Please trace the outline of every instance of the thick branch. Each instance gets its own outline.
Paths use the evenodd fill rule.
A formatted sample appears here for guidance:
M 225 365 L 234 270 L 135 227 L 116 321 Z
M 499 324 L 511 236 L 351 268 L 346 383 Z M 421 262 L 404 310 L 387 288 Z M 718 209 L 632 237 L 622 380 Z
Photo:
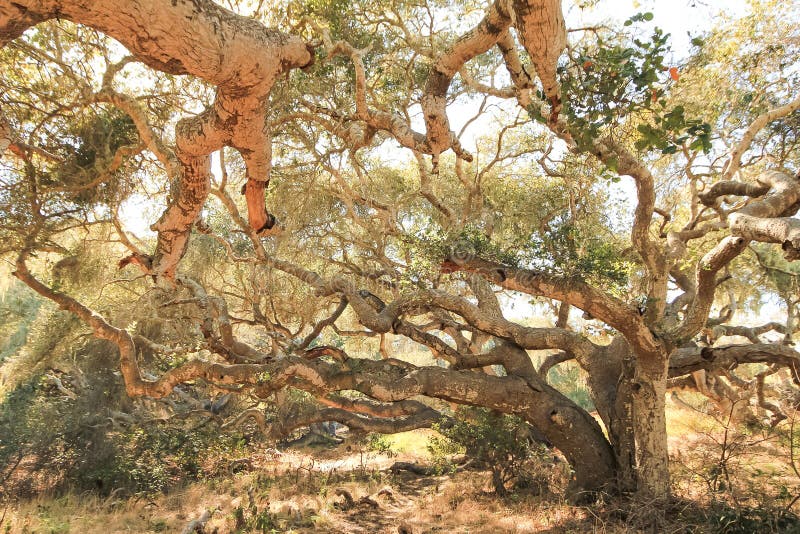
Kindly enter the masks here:
M 485 18 L 475 27 L 458 39 L 444 54 L 440 55 L 431 70 L 421 102 L 427 131 L 427 141 L 435 163 L 439 154 L 452 146 L 455 148 L 458 142 L 454 134 L 450 129 L 446 111 L 446 95 L 453 77 L 466 62 L 494 46 L 500 35 L 511 25 L 511 20 L 502 0 L 497 0 L 491 4 Z
M 150 0 L 90 2 L 22 0 L 0 12 L 0 28 L 9 26 L 10 10 L 23 11 L 23 19 L 33 23 L 52 18 L 65 18 L 100 30 L 122 42 L 136 58 L 153 68 L 171 74 L 191 74 L 217 86 L 217 97 L 213 105 L 197 117 L 182 120 L 176 127 L 176 154 L 181 165 L 180 179 L 173 185 L 170 204 L 153 228 L 159 233 L 153 268 L 155 274 L 171 277 L 187 246 L 190 230 L 200 212 L 209 191 L 211 152 L 229 144 L 239 150 L 246 164 L 248 181 L 247 194 L 250 225 L 257 232 L 270 229 L 275 221 L 264 209 L 264 187 L 269 180 L 271 145 L 265 117 L 268 93 L 279 76 L 293 67 L 305 67 L 313 61 L 313 52 L 301 39 L 266 28 L 254 20 L 237 15 L 208 0 L 180 1 Z
M 650 303 L 648 319 L 651 323 L 666 306 L 666 292 L 668 269 L 663 251 L 654 243 L 649 234 L 650 226 L 655 209 L 655 180 L 649 169 L 638 159 L 626 149 L 608 137 L 594 144 L 595 155 L 606 164 L 614 164 L 620 175 L 630 175 L 634 180 L 637 192 L 637 203 L 635 208 L 633 225 L 631 231 L 631 240 L 649 272 L 651 286 L 648 292 Z
M 790 261 L 800 259 L 800 221 L 792 217 L 800 207 L 800 175 L 791 176 L 784 172 L 772 170 L 760 174 L 756 180 L 758 185 L 753 185 L 730 181 L 719 182 L 701 197 L 704 203 L 715 204 L 720 195 L 732 194 L 764 197 L 752 201 L 728 216 L 728 224 L 732 234 L 745 239 L 771 243 L 780 243 L 785 254 L 785 258 Z
M 370 416 L 384 418 L 393 418 L 416 414 L 431 408 L 419 401 L 409 400 L 405 400 L 392 403 L 380 403 L 364 399 L 352 399 L 346 398 L 340 395 L 329 395 L 318 399 L 319 402 L 330 407 Z
M 575 278 L 560 278 L 536 271 L 521 269 L 477 258 L 463 259 L 454 259 L 445 263 L 444 268 L 450 271 L 458 270 L 476 273 L 504 288 L 553 299 L 567 303 L 586 312 L 620 331 L 637 350 L 641 354 L 660 354 L 660 347 L 635 309 L 627 304 Z M 551 348 L 561 348 L 569 351 L 569 347 L 552 345 Z M 521 343 L 524 348 L 535 348 Z
M 166 397 L 180 383 L 202 379 L 212 384 L 252 389 L 262 398 L 287 386 L 298 387 L 318 396 L 334 391 L 353 390 L 363 393 L 379 402 L 390 403 L 407 400 L 419 394 L 470 405 L 484 406 L 502 412 L 520 414 L 544 433 L 551 442 L 564 452 L 570 462 L 578 468 L 591 465 L 593 469 L 577 469 L 575 484 L 582 489 L 597 490 L 613 483 L 614 455 L 598 424 L 571 401 L 533 375 L 527 379 L 517 376 L 496 377 L 470 371 L 455 371 L 434 367 L 418 367 L 402 362 L 390 360 L 375 361 L 347 359 L 343 362 L 327 362 L 317 358 L 307 359 L 291 356 L 269 363 L 224 365 L 197 360 L 192 360 L 169 371 L 153 382 L 142 379 L 135 356 L 133 340 L 127 332 L 112 326 L 100 316 L 70 297 L 41 283 L 27 270 L 24 252 L 18 259 L 15 275 L 37 292 L 77 315 L 92 327 L 96 336 L 114 342 L 120 348 L 120 363 L 128 394 L 135 396 Z M 371 420 L 337 408 L 316 413 L 317 420 L 340 420 L 355 427 L 394 433 L 399 428 L 416 428 L 420 423 L 414 419 L 424 418 L 427 426 L 435 422 L 436 412 L 426 410 L 399 420 Z
M 671 354 L 669 364 L 669 377 L 676 377 L 682 376 L 701 369 L 707 371 L 723 369 L 728 370 L 745 363 L 761 363 L 774 364 L 790 368 L 797 383 L 797 372 L 800 367 L 800 353 L 788 346 L 780 344 L 753 343 L 755 344 L 733 345 L 721 347 L 692 347 L 678 349 Z
M 698 195 L 699 199 L 707 206 L 713 206 L 719 197 L 730 195 L 756 197 L 766 194 L 770 189 L 769 184 L 759 183 L 754 184 L 735 181 L 726 181 L 728 180 L 715 183 L 706 191 Z
M 561 7 L 561 0 L 514 0 L 515 23 L 521 42 L 530 56 L 535 70 L 542 83 L 544 93 L 551 104 L 551 122 L 555 122 L 561 109 L 560 89 L 558 84 L 556 72 L 558 60 L 567 45 L 567 35 L 565 22 Z
M 33 10 L 28 9 L 22 2 L 4 2 L 0 4 L 0 47 L 4 47 L 8 43 L 22 35 L 25 30 L 47 19 L 48 17 Z
M 775 322 L 771 322 L 758 326 L 752 327 L 729 325 L 721 324 L 713 327 L 713 340 L 723 336 L 740 336 L 745 337 L 754 344 L 761 343 L 759 336 L 770 331 L 775 331 L 784 334 L 788 332 L 785 325 Z
M 540 366 L 538 371 L 542 378 L 546 378 L 550 370 L 561 363 L 575 359 L 573 355 L 567 352 L 559 351 L 557 353 L 547 356 Z
M 717 273 L 746 248 L 750 240 L 781 243 L 787 259 L 798 259 L 800 252 L 800 222 L 788 216 L 796 212 L 800 204 L 800 179 L 779 171 L 767 171 L 758 176 L 757 182 L 769 188 L 769 193 L 761 198 L 754 200 L 728 216 L 729 226 L 733 235 L 724 239 L 697 263 L 693 298 L 683 324 L 670 333 L 678 341 L 689 339 L 697 333 L 706 323 L 718 283 Z M 749 189 L 743 185 L 732 182 L 722 182 L 714 193 L 713 186 L 706 201 L 715 202 L 717 192 L 728 190 L 745 192 Z
M 702 329 L 708 319 L 717 286 L 717 273 L 744 250 L 747 246 L 747 242 L 744 238 L 731 236 L 725 238 L 716 246 L 702 257 L 696 267 L 693 297 L 683 322 L 669 333 L 673 340 L 679 345 L 681 341 L 690 339 Z

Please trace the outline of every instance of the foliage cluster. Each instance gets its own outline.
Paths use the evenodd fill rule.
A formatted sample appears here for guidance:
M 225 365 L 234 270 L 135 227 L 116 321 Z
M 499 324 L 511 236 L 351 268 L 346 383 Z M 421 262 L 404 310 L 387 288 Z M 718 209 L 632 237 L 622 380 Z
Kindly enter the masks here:
M 591 151 L 592 143 L 608 133 L 607 129 L 620 126 L 630 119 L 640 122 L 636 127 L 638 136 L 634 144 L 638 150 L 658 149 L 664 154 L 674 154 L 687 142 L 689 150 L 701 150 L 707 153 L 711 148 L 711 125 L 700 120 L 686 117 L 684 106 L 669 103 L 667 86 L 680 78 L 678 66 L 670 66 L 664 61 L 668 50 L 669 35 L 655 27 L 649 39 L 634 38 L 632 42 L 619 42 L 616 37 L 606 38 L 599 36 L 595 42 L 585 43 L 578 49 L 568 64 L 560 68 L 562 89 L 567 96 L 563 109 L 573 136 L 580 149 Z M 653 14 L 647 12 L 634 15 L 624 25 L 653 20 Z M 541 121 L 545 120 L 539 111 L 531 108 L 532 117 Z M 612 171 L 616 171 L 616 162 L 607 162 Z
M 176 422 L 153 419 L 112 421 L 113 412 L 130 408 L 130 401 L 126 398 L 120 378 L 111 371 L 110 363 L 99 362 L 90 353 L 84 352 L 78 355 L 88 361 L 84 367 L 82 394 L 73 399 L 64 395 L 51 383 L 51 373 L 35 375 L 8 393 L 0 402 L 0 476 L 7 479 L 3 492 L 5 496 L 34 494 L 47 490 L 93 490 L 105 495 L 120 489 L 132 494 L 146 494 L 163 491 L 180 483 L 216 474 L 228 460 L 242 453 L 246 442 L 239 433 L 220 433 L 216 425 L 192 420 L 192 427 Z M 65 387 L 75 386 L 66 381 Z
M 428 450 L 439 468 L 445 470 L 454 468 L 450 459 L 453 455 L 462 453 L 491 470 L 494 490 L 499 495 L 505 495 L 509 484 L 513 483 L 514 487 L 518 489 L 528 488 L 540 493 L 547 490 L 547 475 L 543 465 L 552 459 L 552 454 L 543 443 L 536 439 L 537 434 L 528 423 L 516 416 L 498 413 L 482 408 L 461 407 L 457 410 L 454 421 L 438 424 L 433 428 L 441 435 L 429 437 Z
M 407 241 L 414 258 L 410 271 L 414 274 L 414 280 L 434 279 L 439 266 L 443 260 L 467 261 L 476 257 L 515 267 L 525 267 L 568 278 L 579 278 L 618 291 L 623 290 L 626 286 L 633 268 L 631 262 L 624 257 L 616 244 L 591 233 L 590 229 L 570 222 L 555 220 L 543 231 L 527 236 L 518 236 L 512 244 L 504 244 L 488 235 L 475 225 L 468 225 L 456 232 L 446 233 L 432 231 L 418 236 L 409 237 Z

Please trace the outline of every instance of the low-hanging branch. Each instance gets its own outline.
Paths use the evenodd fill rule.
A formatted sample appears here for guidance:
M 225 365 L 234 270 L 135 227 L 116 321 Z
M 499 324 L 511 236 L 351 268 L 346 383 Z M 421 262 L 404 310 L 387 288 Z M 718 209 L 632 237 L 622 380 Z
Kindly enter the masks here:
M 168 3 L 155 0 L 113 1 L 86 4 L 68 1 L 45 2 L 34 0 L 25 0 L 0 9 L 0 45 L 24 31 L 23 23 L 31 25 L 53 18 L 69 19 L 98 29 L 122 42 L 135 57 L 152 68 L 174 75 L 191 74 L 217 86 L 217 95 L 213 105 L 195 117 L 181 119 L 176 127 L 175 152 L 180 164 L 180 175 L 171 192 L 172 199 L 154 228 L 159 234 L 154 256 L 153 273 L 171 278 L 187 247 L 189 235 L 210 190 L 210 154 L 224 146 L 233 146 L 242 155 L 247 171 L 246 194 L 250 226 L 258 233 L 274 227 L 274 218 L 266 212 L 263 193 L 271 175 L 271 138 L 267 127 L 266 112 L 269 93 L 278 77 L 292 68 L 309 66 L 314 60 L 313 49 L 299 38 L 266 28 L 253 20 L 235 14 L 210 1 Z M 179 27 L 185 30 L 179 33 L 172 31 Z
M 307 390 L 317 396 L 336 391 L 355 390 L 379 402 L 390 403 L 407 400 L 421 395 L 464 404 L 482 406 L 503 412 L 523 414 L 575 463 L 580 458 L 595 457 L 594 466 L 605 466 L 593 472 L 581 472 L 575 482 L 581 486 L 600 487 L 608 483 L 613 462 L 609 446 L 596 422 L 575 404 L 542 381 L 534 371 L 524 376 L 517 375 L 513 363 L 504 362 L 511 374 L 501 377 L 465 370 L 460 371 L 438 367 L 419 367 L 403 362 L 391 360 L 376 361 L 345 358 L 339 362 L 329 362 L 317 357 L 310 359 L 297 356 L 286 356 L 266 363 L 227 365 L 200 360 L 191 360 L 168 371 L 154 380 L 144 379 L 138 365 L 134 338 L 125 330 L 113 326 L 98 314 L 64 293 L 57 291 L 42 283 L 31 274 L 26 265 L 28 252 L 24 251 L 17 259 L 15 276 L 38 293 L 78 316 L 92 328 L 96 336 L 114 343 L 119 349 L 121 370 L 128 395 L 165 398 L 180 384 L 200 379 L 218 387 L 249 389 L 262 398 L 285 387 L 294 387 Z M 352 424 L 389 431 L 393 428 L 419 427 L 421 417 L 428 425 L 438 421 L 441 417 L 433 411 L 423 411 L 404 420 L 391 422 L 383 426 L 353 415 L 342 408 L 330 408 L 338 411 L 329 413 L 324 420 L 348 419 Z M 527 329 L 526 335 L 539 335 L 537 329 Z M 524 355 L 524 351 L 518 349 L 513 353 Z M 532 368 L 525 356 L 526 368 Z

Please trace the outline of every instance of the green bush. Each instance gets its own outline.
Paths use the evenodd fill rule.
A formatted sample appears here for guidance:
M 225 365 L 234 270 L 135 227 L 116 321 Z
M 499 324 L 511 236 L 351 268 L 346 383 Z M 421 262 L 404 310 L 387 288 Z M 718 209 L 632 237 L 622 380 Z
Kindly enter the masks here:
M 777 509 L 760 507 L 754 508 L 745 507 L 741 508 L 734 508 L 725 506 L 713 511 L 708 518 L 708 522 L 716 527 L 714 531 L 723 534 L 748 534 L 758 532 L 800 532 L 800 518 L 792 512 L 782 508 Z
M 507 485 L 512 482 L 517 488 L 538 486 L 541 491 L 546 479 L 542 477 L 542 464 L 550 456 L 546 447 L 533 438 L 534 431 L 530 425 L 519 417 L 499 413 L 483 408 L 459 408 L 454 421 L 435 425 L 434 429 L 440 433 L 441 437 L 434 436 L 429 439 L 428 449 L 435 462 L 444 470 L 453 468 L 450 458 L 455 454 L 463 453 L 480 464 L 489 468 L 492 473 L 492 484 L 497 494 L 506 495 Z
M 145 494 L 159 492 L 181 482 L 214 476 L 224 469 L 230 459 L 241 456 L 246 442 L 239 433 L 221 433 L 218 426 L 197 418 L 162 421 L 143 406 L 134 406 L 125 393 L 121 378 L 113 372 L 113 353 L 100 342 L 92 341 L 79 354 L 85 383 L 77 388 L 66 374 L 61 376 L 65 387 L 79 393 L 72 399 L 59 392 L 45 374 L 39 374 L 20 384 L 0 400 L 0 480 L 8 479 L 0 492 L 20 496 L 64 489 L 90 490 L 105 494 L 121 488 L 131 494 Z M 112 410 L 133 414 L 134 422 L 112 422 L 109 415 Z
M 85 467 L 78 477 L 83 481 L 102 481 L 103 486 L 110 489 L 123 488 L 135 494 L 150 494 L 163 491 L 184 481 L 200 479 L 217 473 L 212 464 L 231 457 L 242 448 L 243 442 L 237 434 L 220 434 L 216 426 L 206 426 L 201 429 L 193 430 L 151 423 L 132 426 L 125 430 L 108 436 L 108 454 Z

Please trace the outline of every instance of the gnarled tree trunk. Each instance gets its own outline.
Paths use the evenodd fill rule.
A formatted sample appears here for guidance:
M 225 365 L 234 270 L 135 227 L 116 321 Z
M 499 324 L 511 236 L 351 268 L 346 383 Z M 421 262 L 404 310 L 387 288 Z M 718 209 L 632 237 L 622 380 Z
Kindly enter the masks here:
M 662 361 L 639 361 L 636 366 L 632 388 L 633 419 L 632 424 L 636 442 L 637 484 L 638 492 L 649 497 L 664 497 L 669 495 L 670 485 L 665 403 L 667 372 L 667 359 L 665 356 Z

